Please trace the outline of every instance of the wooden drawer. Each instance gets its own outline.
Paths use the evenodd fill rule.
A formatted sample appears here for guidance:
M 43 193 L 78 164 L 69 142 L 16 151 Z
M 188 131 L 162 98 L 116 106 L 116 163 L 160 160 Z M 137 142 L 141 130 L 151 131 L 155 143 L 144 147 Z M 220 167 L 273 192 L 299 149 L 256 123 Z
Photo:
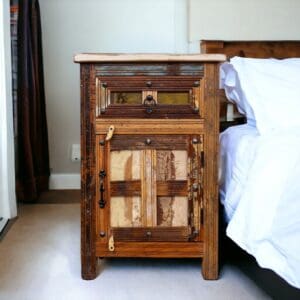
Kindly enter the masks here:
M 130 118 L 188 118 L 199 119 L 202 114 L 203 103 L 201 93 L 201 77 L 197 76 L 160 76 L 155 77 L 151 76 L 100 76 L 96 78 L 96 117 L 107 118 L 119 117 Z

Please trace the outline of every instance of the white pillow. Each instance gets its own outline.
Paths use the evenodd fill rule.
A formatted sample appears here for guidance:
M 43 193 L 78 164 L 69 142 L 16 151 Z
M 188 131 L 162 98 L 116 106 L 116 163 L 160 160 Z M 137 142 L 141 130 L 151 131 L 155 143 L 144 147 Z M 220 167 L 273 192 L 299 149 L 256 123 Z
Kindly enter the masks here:
M 226 62 L 221 65 L 220 70 L 220 88 L 224 89 L 227 99 L 232 102 L 236 104 L 238 111 L 247 118 L 247 123 L 251 125 L 255 126 L 256 122 L 255 121 L 255 117 L 253 111 L 251 107 L 248 103 L 246 97 L 243 92 L 237 73 L 232 64 Z
M 291 128 L 300 128 L 300 59 L 295 58 L 282 60 L 272 59 L 259 59 L 235 57 L 230 60 L 230 63 L 226 63 L 221 66 L 220 79 L 221 77 L 221 85 L 225 90 L 227 97 L 237 104 L 238 110 L 246 115 L 248 122 L 256 125 L 258 131 L 262 134 L 275 131 L 287 130 Z

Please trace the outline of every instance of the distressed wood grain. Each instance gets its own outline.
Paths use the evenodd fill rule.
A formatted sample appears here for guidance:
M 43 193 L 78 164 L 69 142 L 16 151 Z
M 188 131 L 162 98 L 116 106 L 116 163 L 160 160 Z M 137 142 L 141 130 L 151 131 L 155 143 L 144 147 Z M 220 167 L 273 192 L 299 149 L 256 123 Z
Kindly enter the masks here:
M 95 113 L 95 102 L 94 87 L 91 83 L 94 74 L 92 65 L 86 64 L 88 65 L 81 65 L 81 147 L 82 151 L 81 156 L 81 263 L 82 271 L 81 269 L 82 278 L 88 280 L 94 279 L 96 275 L 95 235 L 96 233 L 95 214 L 95 198 L 96 190 L 95 179 L 96 175 L 95 160 L 95 121 L 94 117 Z
M 217 67 L 223 56 L 147 56 L 100 56 L 86 55 L 75 58 L 81 62 L 81 137 L 82 157 L 81 244 L 82 278 L 93 279 L 96 275 L 96 257 L 203 257 L 202 272 L 205 279 L 216 279 L 218 275 L 218 214 L 217 181 L 218 109 L 218 75 Z M 156 104 L 150 114 L 140 101 L 136 93 L 140 93 L 142 99 L 151 94 L 156 100 L 160 93 L 165 96 L 165 104 Z M 111 140 L 105 141 L 108 128 L 113 124 L 115 129 Z M 105 198 L 105 205 L 98 206 L 101 195 Z M 99 171 L 105 171 L 105 177 L 99 177 Z M 109 242 L 114 240 L 114 246 L 109 250 Z M 176 104 L 181 98 L 187 96 L 180 105 Z
M 111 212 L 110 217 L 111 217 L 110 222 L 110 227 L 138 227 L 142 226 L 141 197 L 134 196 L 130 197 L 118 196 L 114 196 L 110 198 L 110 208 Z

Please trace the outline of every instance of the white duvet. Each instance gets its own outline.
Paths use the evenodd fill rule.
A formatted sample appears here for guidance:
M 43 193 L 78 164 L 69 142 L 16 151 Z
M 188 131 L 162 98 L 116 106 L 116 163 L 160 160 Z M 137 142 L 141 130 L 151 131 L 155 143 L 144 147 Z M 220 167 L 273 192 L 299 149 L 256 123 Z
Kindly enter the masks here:
M 221 164 L 220 184 L 221 200 L 224 205 L 228 220 L 227 235 L 242 248 L 255 257 L 259 265 L 273 270 L 293 286 L 300 288 L 300 132 L 292 131 L 260 136 L 255 128 L 245 124 L 241 126 L 232 127 L 222 133 L 220 138 L 221 148 L 220 152 Z

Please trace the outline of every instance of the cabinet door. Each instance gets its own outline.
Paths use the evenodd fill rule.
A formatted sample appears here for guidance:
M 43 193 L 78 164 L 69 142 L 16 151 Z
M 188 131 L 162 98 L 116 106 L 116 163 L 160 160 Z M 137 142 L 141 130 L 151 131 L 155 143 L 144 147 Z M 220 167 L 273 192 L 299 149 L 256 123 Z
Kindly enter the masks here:
M 108 236 L 113 237 L 115 241 L 185 241 L 199 239 L 201 220 L 202 186 L 202 169 L 201 160 L 203 140 L 202 136 L 178 135 L 152 135 L 148 136 L 138 135 L 116 135 L 105 145 L 106 175 L 107 203 L 104 207 L 108 221 Z

